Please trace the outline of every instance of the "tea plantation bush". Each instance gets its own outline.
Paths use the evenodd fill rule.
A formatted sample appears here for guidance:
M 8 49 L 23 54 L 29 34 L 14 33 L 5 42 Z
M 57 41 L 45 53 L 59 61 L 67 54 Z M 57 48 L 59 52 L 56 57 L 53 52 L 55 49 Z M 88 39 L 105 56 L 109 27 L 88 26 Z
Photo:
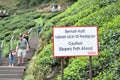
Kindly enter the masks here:
M 41 80 L 44 79 L 42 80 L 46 79 L 47 75 L 51 73 L 52 69 L 51 67 L 50 69 L 51 65 L 58 64 L 59 65 L 59 63 L 58 63 L 56 58 L 55 60 L 52 56 L 52 52 L 51 54 L 52 50 L 52 44 L 50 44 L 45 47 L 44 48 L 40 53 L 35 55 L 32 59 L 33 59 L 29 65 L 29 66 L 26 73 L 28 76 L 25 77 L 25 80 L 34 79 L 38 80 L 41 79 Z M 29 77 L 30 76 L 32 77 Z
M 32 12 L 28 12 L 23 10 L 17 10 L 16 13 L 20 11 L 21 12 L 23 13 L 19 13 L 15 15 L 11 15 L 10 17 L 5 18 L 1 20 L 0 21 L 0 30 L 2 34 L 0 36 L 0 40 L 4 40 L 6 44 L 8 43 L 13 35 L 16 36 L 17 36 L 21 33 L 24 33 L 27 29 L 28 31 L 31 27 L 35 27 L 36 23 L 34 20 L 35 19 L 39 17 L 40 17 L 41 13 Z M 8 53 L 7 51 L 7 54 L 5 50 L 5 52 L 6 56 Z M 6 50 L 8 49 L 4 49 Z
M 120 21 L 120 11 L 119 6 L 120 0 L 77 0 L 79 1 L 75 3 L 69 8 L 64 12 L 60 14 L 55 16 L 49 20 L 49 18 L 46 18 L 47 20 L 44 26 L 43 25 L 43 30 L 41 34 L 41 39 L 43 43 L 45 41 L 48 45 L 44 45 L 44 49 L 40 52 L 35 54 L 40 56 L 35 59 L 32 59 L 31 62 L 32 65 L 36 65 L 33 67 L 29 65 L 27 72 L 27 76 L 35 76 L 31 79 L 39 80 L 40 79 L 44 79 L 49 75 L 51 74 L 51 64 L 47 64 L 53 62 L 49 60 L 52 56 L 52 50 L 51 52 L 52 47 L 50 43 L 51 38 L 52 34 L 52 25 L 59 26 L 96 26 L 94 25 L 98 26 L 98 30 L 99 46 L 99 56 L 95 57 L 92 57 L 93 76 L 93 80 L 103 80 L 101 79 L 108 80 L 119 80 L 120 78 L 120 72 L 119 74 L 120 68 L 120 63 L 119 65 L 120 57 L 120 45 L 120 25 L 119 27 Z M 77 57 L 73 58 L 69 58 L 67 60 L 69 61 L 64 61 L 68 63 L 67 64 L 64 69 L 64 76 L 65 80 L 88 80 L 89 78 L 89 61 L 88 57 Z M 56 80 L 61 80 L 61 76 L 60 74 L 54 78 Z M 58 58 L 55 62 L 57 62 L 56 64 L 60 62 Z M 42 65 L 43 69 L 39 68 L 42 67 L 37 64 Z M 46 53 L 50 53 L 50 55 L 46 55 Z M 43 61 L 43 63 L 39 62 L 42 61 Z M 43 77 L 41 76 L 42 74 L 43 76 Z M 43 52 L 46 51 L 48 52 Z M 38 58 L 39 60 L 36 59 Z M 55 59 L 57 58 L 52 58 Z M 28 80 L 31 78 L 27 79 Z M 49 45 L 49 49 L 48 48 Z M 46 61 L 45 59 L 46 57 Z M 48 71 L 48 75 L 47 73 Z

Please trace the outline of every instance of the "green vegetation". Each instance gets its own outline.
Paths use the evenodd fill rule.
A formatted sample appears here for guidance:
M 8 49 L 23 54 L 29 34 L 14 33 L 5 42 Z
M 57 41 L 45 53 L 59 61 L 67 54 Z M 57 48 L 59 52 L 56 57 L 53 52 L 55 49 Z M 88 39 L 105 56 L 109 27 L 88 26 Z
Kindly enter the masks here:
M 30 29 L 31 28 L 36 26 L 36 22 L 34 20 L 38 18 L 39 18 L 42 13 L 32 12 L 25 12 L 24 10 L 20 11 L 22 12 L 18 14 L 17 12 L 19 12 L 19 10 L 17 10 L 16 13 L 16 15 L 11 15 L 13 16 L 7 17 L 5 18 L 0 21 L 0 28 L 2 35 L 0 35 L 0 39 L 1 41 L 4 40 L 5 44 L 5 48 L 4 52 L 6 56 L 8 53 L 9 47 L 8 49 L 9 45 L 8 43 L 9 43 L 12 36 L 14 35 L 16 40 L 18 36 L 21 32 L 23 34 L 25 31 Z
M 78 0 L 43 0 L 45 1 L 41 0 L 19 0 L 19 4 L 17 5 L 21 5 L 27 7 L 31 7 L 38 6 L 42 4 L 44 4 L 45 7 L 47 2 L 48 5 L 49 3 L 54 4 L 58 3 L 59 5 L 62 1 L 62 3 L 73 3 L 77 1 Z
M 100 79 L 109 80 L 119 80 L 120 72 L 119 74 L 120 66 L 119 62 L 120 60 L 120 54 L 119 56 L 120 50 L 120 46 L 119 48 L 120 42 L 120 30 L 119 32 L 120 26 L 119 27 L 120 21 L 119 22 L 120 16 L 119 14 L 120 10 L 120 8 L 119 10 L 120 4 L 119 6 L 120 0 L 88 0 L 79 0 L 79 1 L 75 3 L 69 8 L 64 12 L 60 14 L 49 19 L 46 19 L 46 22 L 43 28 L 43 30 L 41 34 L 41 46 L 39 43 L 40 48 L 40 52 L 36 52 L 36 58 L 32 59 L 30 65 L 29 65 L 26 73 L 27 77 L 25 77 L 25 80 L 30 80 L 26 78 L 29 76 L 35 76 L 31 79 L 36 80 L 38 80 L 38 78 L 43 79 L 43 80 L 47 78 L 47 76 L 50 76 L 55 69 L 54 68 L 57 67 L 61 64 L 60 63 L 59 59 L 58 59 L 51 57 L 52 55 L 52 50 L 51 52 L 49 51 L 53 48 L 49 45 L 51 45 L 52 27 L 53 25 L 60 26 L 72 26 L 70 25 L 77 26 L 91 26 L 95 25 L 99 27 L 98 33 L 99 39 L 99 48 L 100 48 L 99 52 L 100 56 L 91 58 L 93 59 L 93 80 L 102 80 Z M 75 58 L 69 58 L 65 59 L 65 61 L 64 76 L 65 80 L 85 80 L 89 79 L 89 64 L 88 57 L 79 57 Z M 58 73 L 60 75 L 52 77 L 52 80 L 61 80 L 61 75 Z M 51 66 L 52 66 L 50 58 L 54 59 L 52 60 L 56 59 L 54 63 L 55 63 L 53 69 Z M 31 63 L 32 63 L 37 66 L 35 67 L 30 67 Z M 44 76 L 39 76 L 35 74 L 43 75 L 44 73 Z M 38 69 L 42 67 L 45 67 L 41 69 Z M 45 65 L 42 64 L 46 63 Z M 48 54 L 50 55 L 45 55 Z M 40 62 L 42 61 L 43 63 Z M 46 73 L 47 70 L 47 75 Z M 47 69 L 46 67 L 47 65 Z M 48 67 L 49 65 L 49 69 Z
M 60 59 L 58 58 L 53 58 L 52 53 L 52 27 L 55 26 L 98 26 L 99 49 L 99 54 L 101 55 L 94 57 L 92 57 L 93 76 L 93 80 L 119 80 L 120 78 L 120 45 L 120 4 L 119 6 L 120 0 L 79 0 L 76 2 L 66 10 L 64 12 L 44 13 L 43 13 L 32 11 L 30 11 L 34 9 L 22 10 L 16 10 L 16 8 L 10 10 L 16 13 L 14 14 L 16 15 L 12 15 L 1 20 L 0 21 L 0 30 L 2 34 L 1 36 L 0 34 L 0 43 L 4 40 L 6 44 L 5 46 L 5 50 L 7 54 L 8 50 L 8 42 L 9 42 L 12 35 L 16 36 L 20 33 L 24 33 L 22 32 L 29 29 L 32 27 L 37 27 L 39 23 L 42 27 L 42 30 L 40 36 L 40 42 L 36 51 L 26 70 L 26 74 L 25 75 L 24 80 L 43 80 L 48 79 L 48 77 L 52 80 L 61 80 L 60 69 Z M 65 58 L 64 61 L 65 66 L 64 67 L 64 76 L 65 80 L 88 80 L 89 78 L 89 58 L 87 57 L 73 57 L 71 58 Z M 36 5 L 47 3 L 56 3 L 64 1 L 67 2 L 68 0 L 62 0 L 57 2 L 57 0 L 53 1 L 54 0 L 46 0 L 42 2 L 41 1 L 41 0 L 20 0 L 19 5 L 23 5 L 27 7 L 38 6 Z M 77 1 L 75 0 L 69 0 L 72 2 Z M 0 5 L 1 8 L 5 5 Z M 26 5 L 27 1 L 28 1 L 28 5 Z

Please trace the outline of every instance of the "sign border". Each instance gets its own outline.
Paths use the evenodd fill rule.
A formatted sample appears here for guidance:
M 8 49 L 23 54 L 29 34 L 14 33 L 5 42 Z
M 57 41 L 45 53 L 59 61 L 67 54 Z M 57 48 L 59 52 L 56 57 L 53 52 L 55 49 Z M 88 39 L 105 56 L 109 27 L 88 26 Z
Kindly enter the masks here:
M 52 53 L 54 58 L 59 58 L 72 57 L 85 56 L 99 56 L 99 52 L 98 51 L 99 51 L 98 40 L 98 26 L 54 26 L 52 28 Z M 54 28 L 76 28 L 74 27 L 78 28 L 79 27 L 79 28 L 88 27 L 96 27 L 96 32 L 97 30 L 96 34 L 97 33 L 97 54 L 95 55 L 89 54 L 91 55 L 77 55 L 63 56 L 55 56 L 54 53 Z

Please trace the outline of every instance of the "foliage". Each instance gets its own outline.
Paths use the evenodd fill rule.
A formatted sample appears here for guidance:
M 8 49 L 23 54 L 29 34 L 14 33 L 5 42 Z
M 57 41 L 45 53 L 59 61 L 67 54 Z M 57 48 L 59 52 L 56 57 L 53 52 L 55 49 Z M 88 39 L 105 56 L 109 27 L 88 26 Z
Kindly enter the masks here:
M 35 22 L 33 21 L 30 22 L 25 25 L 24 24 L 25 29 L 29 29 L 35 26 Z
M 45 25 L 43 26 L 43 30 L 41 34 L 42 43 L 43 41 L 45 45 L 44 47 L 50 42 L 51 37 L 52 29 L 51 29 L 53 25 L 60 26 L 72 26 L 70 25 L 77 26 L 91 26 L 95 25 L 99 27 L 98 35 L 99 37 L 99 52 L 100 56 L 92 58 L 93 62 L 93 79 L 95 80 L 99 80 L 103 79 L 108 80 L 119 80 L 119 69 L 120 64 L 116 64 L 118 63 L 120 59 L 119 60 L 120 46 L 119 48 L 120 42 L 120 30 L 119 32 L 120 26 L 119 27 L 120 21 L 119 22 L 120 16 L 120 14 L 119 16 L 120 10 L 119 8 L 120 6 L 119 4 L 120 0 L 115 1 L 111 0 L 77 0 L 79 1 L 75 3 L 69 8 L 64 12 L 51 18 L 45 18 L 47 19 Z M 78 58 L 72 58 L 68 59 L 69 61 L 68 65 L 65 67 L 64 72 L 64 76 L 65 80 L 88 80 L 89 78 L 89 61 L 88 57 L 80 57 Z M 61 78 L 59 74 L 55 79 L 60 80 L 61 80 Z M 38 70 L 40 69 L 35 68 Z M 40 53 L 37 54 L 40 55 Z M 46 64 L 48 63 L 46 62 L 45 62 Z M 46 49 L 44 48 L 45 51 Z M 39 78 L 34 78 L 37 79 Z M 45 55 L 44 57 L 46 57 Z M 51 57 L 50 55 L 49 57 Z M 42 59 L 41 57 L 40 59 Z M 46 75 L 48 75 L 47 73 Z M 43 77 L 42 79 L 44 79 Z M 51 20 L 48 20 L 49 19 Z M 49 68 L 50 70 L 50 67 Z
M 24 31 L 34 26 L 36 27 L 39 23 L 42 27 L 42 30 L 40 36 L 41 44 L 43 48 L 42 49 L 40 45 L 40 51 L 37 51 L 35 55 L 30 62 L 26 71 L 26 73 L 25 80 L 45 80 L 47 76 L 51 74 L 53 70 L 53 67 L 60 66 L 60 62 L 58 58 L 53 58 L 52 53 L 52 40 L 51 42 L 52 34 L 52 26 L 91 26 L 95 25 L 98 26 L 99 49 L 99 54 L 101 55 L 94 57 L 92 57 L 93 76 L 93 80 L 119 80 L 120 78 L 120 63 L 119 65 L 120 59 L 120 45 L 120 10 L 119 6 L 120 0 L 79 0 L 75 3 L 65 11 L 61 13 L 42 13 L 30 12 L 19 10 L 16 12 L 17 16 L 12 16 L 8 18 L 6 18 L 0 21 L 0 31 L 5 34 L 1 35 L 0 34 L 0 38 L 2 41 L 4 37 L 6 42 L 8 42 L 13 34 L 18 35 L 19 33 Z M 68 58 L 64 60 L 66 64 L 64 68 L 64 76 L 65 80 L 88 80 L 89 78 L 89 58 L 87 57 L 76 57 L 74 58 Z M 35 6 L 41 3 L 42 4 L 41 0 L 30 0 L 19 0 L 23 2 L 20 3 L 28 7 L 30 7 Z M 57 80 L 61 80 L 60 74 L 53 79 Z M 46 3 L 49 0 L 45 0 Z M 28 6 L 27 5 L 26 3 L 28 3 Z M 69 0 L 72 1 L 74 0 Z
M 52 2 L 57 3 L 61 0 L 53 0 L 55 1 L 51 0 L 43 0 L 45 1 L 41 0 L 20 0 L 19 3 L 19 5 L 22 5 L 23 7 L 23 5 L 27 7 L 33 7 L 39 5 L 43 3 L 49 3 Z M 75 2 L 77 0 L 64 0 L 66 1 L 62 0 L 65 2 Z
M 44 48 L 39 54 L 37 54 L 33 57 L 31 62 L 30 63 L 26 73 L 28 76 L 28 74 L 31 75 L 32 79 L 33 80 L 45 80 L 45 78 L 46 78 L 48 74 L 50 74 L 52 69 L 50 68 L 52 64 L 53 65 L 57 63 L 58 63 L 56 59 L 52 57 L 52 52 L 51 54 L 52 50 L 52 44 L 50 44 L 45 47 Z M 29 80 L 26 78 L 28 78 L 26 75 L 25 80 Z
M 111 20 L 117 16 L 119 15 L 120 9 L 116 7 L 120 6 L 118 3 L 113 3 L 109 5 L 104 8 L 100 9 L 100 10 L 86 17 L 81 20 L 80 20 L 75 24 L 76 26 L 85 25 L 83 26 L 90 25 L 96 25 L 100 27 L 102 26 L 102 24 Z
M 22 10 L 17 10 L 16 12 L 17 14 L 15 15 L 13 15 L 9 17 L 4 18 L 1 20 L 0 21 L 0 30 L 2 34 L 0 36 L 0 40 L 3 40 L 3 38 L 6 42 L 7 45 L 13 35 L 16 36 L 20 35 L 18 34 L 20 33 L 24 33 L 24 31 L 25 31 L 31 28 L 31 27 L 35 27 L 36 23 L 36 22 L 33 20 L 37 18 L 42 14 L 35 12 L 29 12 Z M 7 55 L 8 53 L 8 48 L 5 47 L 4 53 Z M 17 12 L 19 12 L 19 11 L 23 13 L 18 13 Z

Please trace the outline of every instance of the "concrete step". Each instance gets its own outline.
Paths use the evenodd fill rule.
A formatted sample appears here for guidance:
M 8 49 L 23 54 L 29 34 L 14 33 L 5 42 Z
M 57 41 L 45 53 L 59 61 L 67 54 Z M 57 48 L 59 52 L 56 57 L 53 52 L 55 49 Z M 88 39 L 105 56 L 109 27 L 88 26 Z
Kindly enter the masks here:
M 5 66 L 9 66 L 9 63 L 3 63 L 0 65 Z M 24 62 L 26 63 L 23 65 L 22 64 L 18 66 L 26 66 L 28 62 Z M 17 63 L 14 63 L 14 66 L 17 66 Z
M 0 70 L 0 74 L 23 74 L 24 72 L 24 70 Z
M 27 58 L 26 58 L 24 66 L 23 65 L 11 67 L 7 66 L 9 65 L 9 58 L 7 57 L 2 60 L 0 64 L 2 64 L 2 66 L 0 66 L 0 80 L 22 80 L 26 66 L 27 65 L 29 61 L 32 57 L 35 51 L 35 49 L 36 49 L 38 44 L 39 38 L 34 36 L 34 37 L 31 38 L 29 44 L 30 42 L 30 47 L 31 47 L 29 52 L 27 54 Z M 15 55 L 15 64 L 14 65 L 18 64 L 17 63 L 17 55 Z
M 5 59 L 1 60 L 1 63 L 8 62 L 9 62 L 9 58 L 3 58 Z M 14 61 L 17 61 L 17 57 L 16 58 L 15 56 Z M 25 58 L 25 61 L 27 61 L 27 58 Z
M 4 66 L 9 66 L 9 61 L 5 61 L 7 62 L 2 62 L 1 65 Z M 17 61 L 15 61 L 14 64 L 14 66 L 17 66 Z M 27 63 L 27 62 L 26 60 L 24 65 L 28 64 Z M 22 64 L 21 65 L 22 67 Z
M 9 70 L 16 71 L 14 70 L 20 71 L 25 69 L 27 67 L 23 66 L 16 66 L 12 67 L 6 66 L 0 66 L 0 70 Z
M 22 79 L 23 78 L 23 74 L 0 74 L 0 78 L 9 78 Z
M 8 58 L 4 58 L 4 59 L 0 61 L 0 63 L 9 63 L 9 58 L 7 57 Z M 25 58 L 25 62 L 29 61 L 28 60 L 32 58 L 33 54 L 31 54 L 27 55 L 27 57 Z M 14 59 L 14 63 L 17 63 L 18 60 L 16 56 Z
M 35 36 L 36 37 L 32 37 L 29 41 L 31 43 L 29 43 L 31 47 L 32 48 L 36 49 L 39 42 L 39 38 Z
M 13 79 L 7 78 L 0 78 L 0 80 L 23 80 L 21 79 L 15 79 L 11 78 Z

